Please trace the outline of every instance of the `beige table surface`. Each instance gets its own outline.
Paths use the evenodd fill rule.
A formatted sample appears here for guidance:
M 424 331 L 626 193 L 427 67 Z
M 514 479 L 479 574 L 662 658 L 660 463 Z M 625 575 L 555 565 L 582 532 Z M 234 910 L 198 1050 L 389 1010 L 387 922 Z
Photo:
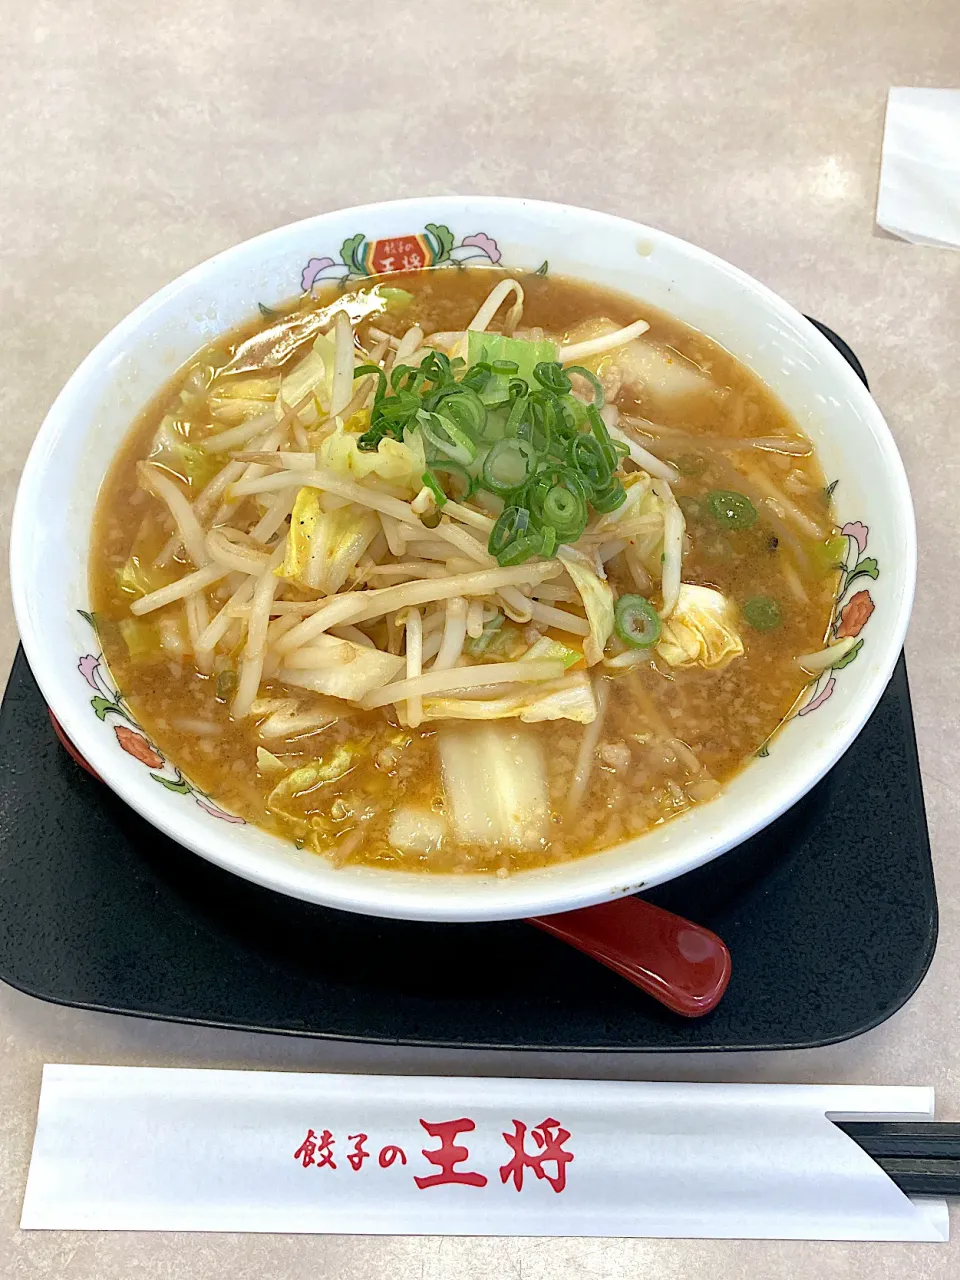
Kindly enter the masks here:
M 0 482 L 4 542 L 20 466 L 49 403 L 77 362 L 125 312 L 185 268 L 254 233 L 322 210 L 394 196 L 475 192 L 518 194 L 588 205 L 654 223 L 728 258 L 842 332 L 859 353 L 904 455 L 918 505 L 921 577 L 908 651 L 941 904 L 941 943 L 929 975 L 908 1007 L 872 1033 L 827 1050 L 757 1056 L 607 1057 L 392 1050 L 192 1029 L 60 1009 L 0 987 L 0 1280 L 27 1277 L 102 1280 L 391 1276 L 391 1280 L 600 1277 L 944 1277 L 960 1275 L 960 1237 L 950 1247 L 716 1242 L 422 1239 L 18 1233 L 17 1226 L 44 1061 L 273 1068 L 936 1085 L 940 1117 L 960 1121 L 960 882 L 957 797 L 960 466 L 956 397 L 960 379 L 960 252 L 911 247 L 876 234 L 872 227 L 885 97 L 889 85 L 960 85 L 960 4 L 955 0 L 587 0 L 367 3 L 146 0 L 0 0 L 3 40 L 0 146 L 0 391 L 5 449 Z M 17 637 L 5 596 L 0 619 L 0 661 L 9 663 Z

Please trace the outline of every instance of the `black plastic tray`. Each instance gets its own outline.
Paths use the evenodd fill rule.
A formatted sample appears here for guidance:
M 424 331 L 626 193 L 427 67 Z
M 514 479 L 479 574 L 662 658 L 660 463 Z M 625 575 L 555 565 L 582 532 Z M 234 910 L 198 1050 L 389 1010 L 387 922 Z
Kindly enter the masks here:
M 868 724 L 848 753 L 813 792 L 769 829 L 721 859 L 648 894 L 653 901 L 710 926 L 730 945 L 734 977 L 717 1011 L 701 1020 L 680 1019 L 592 961 L 522 922 L 475 925 L 429 925 L 377 920 L 306 905 L 248 884 L 209 864 L 165 838 L 75 764 L 53 736 L 43 701 L 21 651 L 17 656 L 0 712 L 0 978 L 34 996 L 69 1005 L 219 1026 L 391 1043 L 451 1046 L 612 1050 L 718 1050 L 807 1047 L 842 1040 L 882 1022 L 910 998 L 930 963 L 936 942 L 937 907 L 904 659 Z

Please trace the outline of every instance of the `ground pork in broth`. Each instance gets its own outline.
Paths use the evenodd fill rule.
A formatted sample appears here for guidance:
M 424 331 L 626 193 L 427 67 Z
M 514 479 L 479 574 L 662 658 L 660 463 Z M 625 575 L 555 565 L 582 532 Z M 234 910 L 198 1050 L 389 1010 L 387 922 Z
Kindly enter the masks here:
M 405 726 L 401 703 L 369 710 L 281 682 L 268 655 L 252 715 L 230 716 L 244 640 L 242 615 L 232 619 L 205 670 L 197 670 L 191 642 L 243 580 L 241 575 L 222 579 L 197 598 L 188 617 L 180 600 L 149 614 L 151 641 L 131 629 L 131 601 L 194 569 L 184 549 L 171 555 L 173 524 L 166 504 L 140 486 L 138 463 L 153 452 L 191 503 L 232 454 L 205 452 L 203 442 L 272 409 L 279 380 L 310 348 L 303 347 L 280 368 L 262 367 L 255 411 L 238 396 L 209 394 L 210 371 L 226 365 L 243 341 L 277 323 L 270 315 L 224 338 L 177 375 L 138 419 L 102 487 L 92 543 L 92 596 L 101 642 L 112 673 L 144 730 L 199 788 L 248 820 L 344 863 L 434 871 L 511 871 L 576 858 L 647 830 L 699 802 L 706 802 L 761 749 L 796 702 L 809 679 L 795 659 L 822 648 L 833 608 L 837 547 L 824 475 L 798 427 L 761 382 L 712 341 L 636 300 L 569 280 L 520 275 L 525 296 L 517 336 L 579 342 L 642 317 L 651 325 L 637 347 L 578 361 L 596 374 L 628 437 L 677 469 L 671 489 L 684 515 L 683 583 L 715 588 L 733 605 L 743 653 L 718 667 L 672 665 L 651 648 L 625 669 L 596 663 L 588 673 L 606 708 L 600 725 L 560 719 L 528 724 L 496 722 L 542 747 L 550 821 L 532 846 L 509 848 L 465 843 L 450 829 L 437 747 L 447 720 Z M 365 352 L 417 325 L 427 334 L 457 335 L 467 325 L 502 272 L 442 269 L 384 278 L 383 286 L 413 295 L 356 327 Z M 617 594 L 641 593 L 660 605 L 657 565 L 632 568 L 614 535 L 598 548 Z M 403 650 L 402 620 L 361 622 L 365 636 L 387 652 Z M 223 513 L 239 529 L 254 529 L 275 494 L 267 491 Z M 583 618 L 579 598 L 567 580 L 552 578 L 540 599 Z M 420 811 L 423 829 L 412 839 L 390 840 L 395 812 L 408 806 Z M 740 521 L 717 509 L 717 494 L 745 495 L 757 519 Z M 543 634 L 572 639 L 541 624 L 530 630 L 507 620 L 507 629 L 525 646 Z M 283 450 L 303 452 L 317 423 L 297 423 Z M 324 593 L 281 582 L 278 593 L 288 600 L 318 599 Z M 185 450 L 156 453 L 165 420 Z M 324 767 L 284 791 L 278 781 L 321 760 Z M 305 314 L 333 301 L 332 292 L 298 305 Z M 144 584 L 131 579 L 131 566 L 148 570 Z M 583 377 L 575 390 L 588 399 L 592 390 Z M 489 330 L 500 331 L 506 313 L 501 309 Z M 216 520 L 221 497 L 201 524 Z M 281 612 L 270 627 L 292 625 Z M 583 791 L 571 813 L 570 796 Z

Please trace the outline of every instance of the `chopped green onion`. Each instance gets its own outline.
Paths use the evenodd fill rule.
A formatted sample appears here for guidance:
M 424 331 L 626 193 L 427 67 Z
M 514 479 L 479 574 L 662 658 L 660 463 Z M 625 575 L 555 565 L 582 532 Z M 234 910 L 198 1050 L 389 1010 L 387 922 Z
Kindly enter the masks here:
M 619 508 L 626 500 L 626 491 L 623 485 L 618 479 L 614 478 L 609 486 L 605 489 L 592 495 L 591 503 L 596 511 L 601 514 L 606 514 Z
M 387 378 L 384 371 L 380 366 L 372 364 L 366 364 L 355 367 L 354 374 L 354 379 L 371 374 L 377 376 L 378 380 L 378 386 L 375 396 L 375 401 L 379 401 L 386 394 L 387 384 Z
M 751 627 L 760 632 L 770 631 L 778 627 L 782 622 L 782 611 L 777 601 L 770 597 L 759 596 L 749 599 L 743 606 L 743 613 L 744 617 Z
M 610 484 L 616 462 L 612 466 L 609 456 L 601 443 L 593 435 L 577 434 L 571 442 L 569 449 L 569 460 L 580 475 L 581 479 L 589 490 L 603 490 Z
M 394 310 L 401 310 L 406 308 L 413 300 L 413 294 L 406 290 L 400 288 L 388 286 L 379 286 L 380 295 L 387 301 L 389 307 Z
M 562 484 L 554 484 L 545 494 L 542 505 L 542 517 L 544 522 L 554 528 L 556 532 L 566 540 L 570 540 L 570 535 L 573 530 L 580 529 L 585 525 L 587 514 L 584 501 L 579 494 Z
M 483 625 L 481 636 L 467 640 L 464 647 L 471 656 L 479 657 L 486 651 L 499 630 L 504 626 L 504 615 L 498 611 L 495 616 Z
M 596 374 L 580 365 L 575 365 L 571 366 L 567 366 L 565 371 L 568 376 L 573 373 L 577 373 L 588 381 L 592 385 L 594 393 L 594 406 L 598 409 L 603 407 L 605 397 L 603 388 Z
M 460 427 L 447 417 L 434 412 L 419 410 L 416 416 L 422 432 L 431 445 L 443 455 L 465 466 L 477 456 L 478 449 L 475 441 Z
M 611 471 L 615 470 L 619 463 L 620 457 L 607 428 L 596 407 L 592 405 L 587 407 L 587 413 L 593 435 L 596 440 L 603 450 L 609 462 Z
M 505 437 L 516 437 L 520 423 L 527 408 L 529 396 L 528 391 L 524 390 L 516 394 L 506 421 L 504 432 Z M 511 384 L 511 394 L 514 389 Z
M 713 490 L 705 496 L 704 503 L 710 514 L 717 523 L 728 529 L 737 530 L 744 530 L 752 527 L 756 522 L 758 514 L 754 505 L 744 494 L 735 491 Z
M 477 488 L 477 481 L 463 466 L 452 460 L 437 459 L 431 463 L 431 471 L 437 477 L 447 476 L 454 482 L 463 487 L 458 491 L 455 487 L 452 495 L 457 502 L 464 502 L 470 498 Z
M 457 391 L 446 391 L 436 406 L 432 406 L 429 402 L 434 396 L 428 397 L 424 404 L 427 409 L 435 407 L 444 417 L 451 419 L 455 424 L 472 436 L 478 435 L 483 429 L 486 419 L 486 409 L 482 401 L 475 391 L 468 387 Z
M 538 457 L 529 441 L 517 439 L 503 439 L 493 445 L 484 459 L 482 473 L 484 486 L 499 497 L 507 497 L 525 484 L 536 470 Z
M 627 447 L 613 440 L 598 411 L 604 397 L 598 377 L 582 365 L 566 369 L 556 358 L 556 346 L 472 332 L 468 336 L 468 365 L 431 350 L 418 366 L 399 364 L 388 375 L 373 365 L 359 366 L 355 376 L 374 374 L 377 379 L 368 429 L 357 439 L 360 450 L 375 451 L 385 437 L 402 442 L 408 432 L 419 428 L 425 445 L 427 466 L 422 479 L 441 506 L 451 494 L 463 502 L 480 486 L 508 504 L 494 526 L 487 546 L 500 563 L 519 564 L 532 555 L 553 556 L 559 542 L 576 542 L 586 527 L 592 511 L 602 514 L 617 509 L 627 496 L 617 473 Z M 587 380 L 593 391 L 593 404 L 586 404 L 572 394 L 571 372 Z M 480 460 L 480 441 L 487 452 Z
M 818 542 L 811 547 L 811 560 L 815 569 L 821 576 L 825 576 L 842 568 L 847 547 L 847 538 L 843 535 L 835 535 L 822 542 Z
M 560 362 L 554 361 L 545 361 L 537 364 L 533 371 L 533 376 L 546 390 L 558 395 L 569 392 L 571 388 L 570 378 Z
M 522 564 L 533 556 L 541 553 L 542 543 L 542 536 L 530 534 L 518 537 L 513 540 L 496 556 L 500 567 L 507 567 Z
M 628 594 L 620 597 L 616 603 L 614 615 L 614 627 L 619 638 L 630 648 L 639 649 L 651 648 L 659 639 L 662 631 L 661 620 L 655 608 L 647 599 L 639 595 Z
M 509 506 L 504 509 L 492 528 L 488 542 L 488 552 L 497 558 L 507 545 L 518 537 L 526 534 L 530 521 L 530 511 L 523 507 Z
M 421 477 L 423 483 L 433 494 L 438 507 L 442 507 L 447 502 L 447 497 L 440 485 L 436 476 L 429 468 Z

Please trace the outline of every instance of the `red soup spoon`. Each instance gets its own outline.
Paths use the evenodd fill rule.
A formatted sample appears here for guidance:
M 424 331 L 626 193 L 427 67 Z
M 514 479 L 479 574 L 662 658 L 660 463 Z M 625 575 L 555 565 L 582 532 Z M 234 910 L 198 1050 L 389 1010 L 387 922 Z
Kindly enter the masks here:
M 731 954 L 722 940 L 708 929 L 662 909 L 638 897 L 628 896 L 591 907 L 529 919 L 531 924 L 578 949 L 621 976 L 676 1013 L 689 1017 L 702 1016 L 716 1007 L 725 992 L 731 975 Z M 50 719 L 57 737 L 70 756 L 97 781 L 103 781 L 79 753 L 50 710 Z

